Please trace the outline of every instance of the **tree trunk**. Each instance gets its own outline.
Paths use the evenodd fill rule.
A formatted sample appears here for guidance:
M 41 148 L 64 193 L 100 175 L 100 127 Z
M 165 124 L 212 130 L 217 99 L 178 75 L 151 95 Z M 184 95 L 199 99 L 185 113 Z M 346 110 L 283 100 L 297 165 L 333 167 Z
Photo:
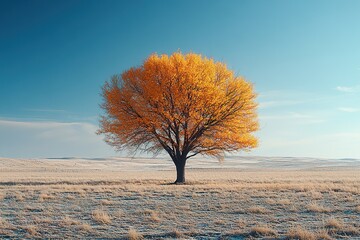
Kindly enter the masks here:
M 184 184 L 185 182 L 185 166 L 186 160 L 182 160 L 182 159 L 176 163 L 174 164 L 176 165 L 177 177 L 176 181 L 173 183 L 178 184 Z

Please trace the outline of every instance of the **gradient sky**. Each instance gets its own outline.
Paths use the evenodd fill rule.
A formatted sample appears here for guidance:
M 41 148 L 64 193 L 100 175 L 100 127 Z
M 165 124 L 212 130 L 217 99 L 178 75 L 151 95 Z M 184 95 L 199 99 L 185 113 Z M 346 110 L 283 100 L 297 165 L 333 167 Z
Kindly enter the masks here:
M 158 1 L 80 1 L 0 0 L 0 157 L 64 157 L 68 156 L 93 157 L 123 155 L 114 151 L 103 142 L 101 136 L 94 135 L 98 125 L 101 85 L 113 75 L 140 64 L 150 53 L 168 54 L 180 50 L 184 53 L 192 51 L 224 62 L 237 73 L 254 83 L 258 96 L 261 129 L 257 134 L 261 140 L 259 148 L 249 153 L 239 153 L 245 155 L 318 157 L 333 158 L 360 158 L 360 1 L 341 0 L 275 1 L 263 0 L 239 1 L 213 1 L 209 0 L 185 1 L 166 0 Z

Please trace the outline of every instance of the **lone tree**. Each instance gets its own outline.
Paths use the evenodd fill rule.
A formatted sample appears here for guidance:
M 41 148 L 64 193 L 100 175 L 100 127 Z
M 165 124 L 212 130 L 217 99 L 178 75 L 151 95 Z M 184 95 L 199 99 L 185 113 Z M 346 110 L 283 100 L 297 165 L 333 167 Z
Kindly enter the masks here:
M 222 63 L 192 53 L 183 55 L 182 53 L 176 52 L 170 56 L 154 54 L 147 58 L 141 66 L 131 68 L 120 75 L 114 75 L 110 81 L 105 83 L 102 89 L 103 102 L 101 106 L 105 111 L 105 115 L 101 117 L 99 134 L 104 134 L 106 142 L 119 150 L 123 149 L 142 150 L 148 152 L 157 153 L 164 150 L 168 153 L 176 166 L 177 176 L 175 183 L 185 183 L 185 166 L 187 159 L 199 154 L 218 157 L 222 157 L 225 152 L 245 150 L 256 147 L 257 139 L 252 134 L 258 127 L 255 99 L 256 95 L 253 91 L 252 85 L 241 77 L 237 76 Z

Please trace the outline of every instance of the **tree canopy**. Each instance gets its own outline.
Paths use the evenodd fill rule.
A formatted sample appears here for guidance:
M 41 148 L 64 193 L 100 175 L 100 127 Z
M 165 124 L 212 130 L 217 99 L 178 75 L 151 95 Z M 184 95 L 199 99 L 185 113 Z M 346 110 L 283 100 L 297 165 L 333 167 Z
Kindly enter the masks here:
M 184 54 L 177 52 L 169 56 L 153 54 L 146 59 L 141 66 L 132 68 L 112 77 L 111 81 L 105 83 L 102 90 L 103 100 L 102 107 L 105 111 L 105 115 L 101 117 L 99 133 L 105 134 L 105 141 L 119 150 L 124 149 L 141 150 L 156 153 L 164 149 L 178 167 L 184 168 L 187 159 L 198 154 L 220 157 L 226 152 L 248 150 L 257 146 L 257 138 L 251 134 L 258 129 L 258 124 L 256 110 L 257 105 L 255 101 L 256 95 L 253 90 L 253 86 L 242 77 L 236 75 L 224 64 L 194 53 Z M 179 182 L 186 181 L 183 175 Z

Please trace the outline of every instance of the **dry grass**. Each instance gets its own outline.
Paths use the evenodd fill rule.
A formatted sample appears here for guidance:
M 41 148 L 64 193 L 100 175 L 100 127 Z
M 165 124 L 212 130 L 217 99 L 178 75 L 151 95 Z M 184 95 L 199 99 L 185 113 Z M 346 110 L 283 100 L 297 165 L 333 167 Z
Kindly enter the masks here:
M 355 207 L 355 211 L 358 213 L 360 213 L 360 204 L 359 206 Z
M 344 201 L 351 202 L 355 202 L 356 200 L 353 196 L 349 195 L 350 196 L 345 196 L 343 200 Z
M 142 234 L 141 234 L 134 229 L 132 228 L 130 229 L 129 230 L 127 236 L 128 239 L 131 240 L 139 240 L 143 239 L 143 238 Z
M 72 217 L 66 216 L 64 217 L 63 218 L 61 222 L 61 225 L 65 226 L 78 225 L 81 223 L 77 220 L 70 218 Z
M 4 199 L 6 195 L 5 193 L 1 192 L 0 193 L 0 201 Z
M 119 209 L 120 210 L 116 210 L 113 214 L 114 217 L 116 218 L 120 218 L 125 216 L 125 214 L 123 210 Z
M 276 203 L 276 201 L 274 199 L 268 198 L 265 200 L 265 203 L 271 205 L 275 205 Z
M 33 225 L 29 225 L 22 228 L 31 236 L 36 236 L 38 234 L 37 229 L 37 227 Z
M 289 207 L 288 210 L 290 212 L 295 213 L 293 212 L 297 212 L 300 210 L 294 205 L 293 205 Z
M 290 205 L 291 203 L 292 202 L 288 199 L 281 199 L 281 201 L 280 199 L 278 203 L 282 205 Z
M 0 217 L 0 227 L 2 228 L 6 228 L 8 226 L 8 222 L 4 219 Z
M 214 224 L 217 225 L 223 225 L 227 223 L 225 221 L 221 219 L 218 219 L 214 221 Z
M 151 215 L 150 219 L 155 222 L 160 222 L 161 220 L 157 214 L 158 213 L 155 213 Z
M 287 236 L 290 239 L 307 240 L 316 240 L 316 235 L 313 233 L 305 229 L 300 226 L 297 226 L 292 228 L 288 231 Z
M 66 199 L 70 200 L 74 200 L 75 198 L 76 197 L 70 194 L 69 193 L 66 197 Z
M 83 223 L 79 225 L 78 226 L 79 231 L 87 232 L 91 232 L 92 231 L 92 227 L 88 224 L 87 223 Z
M 39 196 L 39 201 L 42 201 L 40 202 L 53 199 L 56 197 L 53 195 L 51 195 L 47 193 L 41 193 Z
M 144 215 L 148 216 L 150 221 L 156 222 L 160 222 L 161 220 L 159 216 L 158 217 L 158 212 L 154 211 L 155 210 L 145 209 L 143 213 L 144 213 Z
M 316 239 L 327 240 L 331 240 L 333 239 L 329 234 L 328 230 L 324 229 L 320 229 L 316 234 Z
M 311 212 L 324 213 L 330 212 L 330 209 L 318 204 L 319 203 L 313 202 L 312 202 L 307 205 L 307 210 Z
M 357 228 L 353 226 L 347 226 L 344 230 L 345 235 L 354 236 L 359 235 L 360 233 L 360 227 L 357 227 Z
M 242 229 L 246 227 L 246 222 L 242 219 L 238 219 L 236 222 L 237 227 L 241 229 Z
M 313 191 L 311 191 L 310 190 L 309 195 L 311 198 L 311 199 L 315 200 L 319 200 L 323 198 L 323 195 L 319 192 Z
M 115 203 L 111 200 L 107 199 L 103 199 L 99 202 L 103 205 L 111 205 Z
M 19 192 L 17 192 L 13 195 L 16 200 L 16 201 L 20 201 L 20 202 L 25 200 L 25 198 L 23 194 Z
M 34 217 L 34 222 L 37 224 L 50 224 L 54 221 L 50 218 L 46 217 L 41 218 L 37 217 Z
M 10 169 L 0 171 L 0 192 L 3 196 L 0 200 L 0 239 L 52 238 L 83 239 L 107 239 L 118 237 L 141 238 L 135 230 L 128 231 L 129 228 L 136 229 L 149 239 L 167 239 L 189 237 L 196 239 L 210 238 L 214 239 L 246 237 L 261 239 L 324 239 L 359 238 L 360 188 L 360 177 L 357 170 L 275 171 L 271 170 L 251 171 L 235 171 L 227 169 L 209 170 L 187 170 L 188 183 L 180 186 L 169 185 L 174 176 L 174 171 L 162 171 L 124 172 L 118 171 L 111 165 L 96 170 L 87 169 L 81 166 L 82 161 L 78 161 L 79 167 L 75 169 L 68 168 L 41 170 L 34 172 L 24 169 L 18 172 Z M 294 224 L 300 226 L 293 228 Z
M 360 226 L 358 227 L 351 226 L 348 226 L 344 227 L 340 230 L 336 231 L 342 235 L 349 236 L 358 236 L 360 233 Z
M 270 211 L 265 208 L 261 206 L 253 206 L 249 208 L 248 211 L 248 212 L 256 214 L 264 214 L 269 212 Z
M 278 233 L 275 230 L 266 225 L 258 225 L 260 226 L 256 226 L 251 229 L 250 235 L 258 237 L 261 236 L 274 236 Z
M 333 218 L 329 218 L 326 222 L 325 226 L 326 228 L 341 229 L 343 226 L 344 225 L 342 221 L 340 220 L 338 220 L 332 217 Z
M 111 223 L 111 219 L 108 213 L 103 210 L 97 209 L 92 212 L 92 219 L 97 222 L 103 224 L 109 224 Z
M 171 232 L 170 232 L 169 236 L 173 238 L 182 238 L 184 235 L 182 232 L 177 229 L 175 229 Z

